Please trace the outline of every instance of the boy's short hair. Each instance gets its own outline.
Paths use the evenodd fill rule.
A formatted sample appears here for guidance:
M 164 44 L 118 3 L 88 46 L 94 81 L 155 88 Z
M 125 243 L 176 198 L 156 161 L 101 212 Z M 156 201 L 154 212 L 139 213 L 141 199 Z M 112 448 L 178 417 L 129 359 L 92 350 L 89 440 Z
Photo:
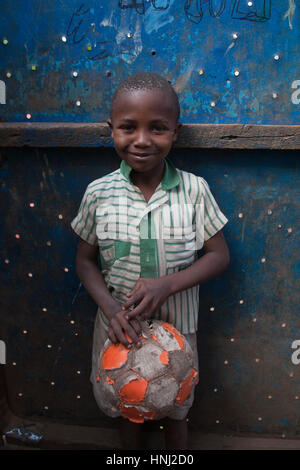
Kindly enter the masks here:
M 180 116 L 180 106 L 177 94 L 168 80 L 157 74 L 150 72 L 144 72 L 142 73 L 138 73 L 131 75 L 119 84 L 113 95 L 111 103 L 111 115 L 112 113 L 113 106 L 118 96 L 123 92 L 131 92 L 137 90 L 150 90 L 157 89 L 170 94 L 171 99 L 176 113 L 176 121 L 178 121 Z

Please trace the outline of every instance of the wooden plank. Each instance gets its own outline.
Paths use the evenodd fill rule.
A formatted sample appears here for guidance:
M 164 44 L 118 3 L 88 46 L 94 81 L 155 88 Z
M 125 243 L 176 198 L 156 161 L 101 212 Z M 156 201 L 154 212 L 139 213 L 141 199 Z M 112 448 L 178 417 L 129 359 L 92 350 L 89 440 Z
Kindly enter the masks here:
M 180 135 L 176 144 L 175 148 L 201 148 L 224 149 L 266 149 L 295 150 L 300 149 L 300 125 L 266 125 L 228 124 L 224 125 L 208 124 L 185 124 L 181 130 Z M 109 147 L 113 145 L 108 126 L 104 123 L 66 123 L 56 122 L 54 123 L 0 123 L 0 147 L 21 147 L 25 146 L 34 147 Z

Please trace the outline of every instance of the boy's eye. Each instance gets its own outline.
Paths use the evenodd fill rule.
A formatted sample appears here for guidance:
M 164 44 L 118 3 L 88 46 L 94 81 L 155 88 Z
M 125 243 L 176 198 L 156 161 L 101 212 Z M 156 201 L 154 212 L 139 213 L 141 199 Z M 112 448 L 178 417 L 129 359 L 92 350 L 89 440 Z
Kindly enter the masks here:
M 134 128 L 133 125 L 128 124 L 124 125 L 126 124 L 119 126 L 120 129 L 127 130 L 132 130 Z
M 168 130 L 166 126 L 157 124 L 151 126 L 151 131 L 158 133 L 164 132 L 164 131 Z M 127 132 L 132 132 L 135 130 L 135 126 L 132 124 L 121 124 L 118 128 Z
M 168 129 L 165 126 L 161 125 L 154 125 L 153 128 L 154 131 L 158 132 L 162 132 Z

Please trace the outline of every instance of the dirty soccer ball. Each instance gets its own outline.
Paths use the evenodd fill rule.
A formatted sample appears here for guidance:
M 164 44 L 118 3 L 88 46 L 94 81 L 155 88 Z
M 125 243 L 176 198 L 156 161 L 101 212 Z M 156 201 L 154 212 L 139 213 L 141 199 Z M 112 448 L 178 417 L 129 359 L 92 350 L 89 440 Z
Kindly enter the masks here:
M 166 322 L 153 320 L 142 322 L 142 346 L 139 350 L 133 345 L 129 350 L 121 344 L 113 344 L 108 338 L 101 352 L 99 359 L 99 368 L 98 385 L 105 402 L 114 411 L 119 410 L 124 418 L 137 423 L 141 423 L 149 419 L 160 419 L 167 416 L 169 412 L 180 406 L 189 396 L 196 382 L 197 373 L 194 367 L 192 350 L 186 339 L 173 326 Z

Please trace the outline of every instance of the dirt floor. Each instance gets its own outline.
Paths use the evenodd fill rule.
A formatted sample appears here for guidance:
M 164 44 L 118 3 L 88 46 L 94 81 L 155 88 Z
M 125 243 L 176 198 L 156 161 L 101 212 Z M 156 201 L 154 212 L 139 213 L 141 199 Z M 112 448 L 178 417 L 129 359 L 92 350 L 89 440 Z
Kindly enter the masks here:
M 31 422 L 23 420 L 13 426 L 9 427 L 2 435 L 0 442 L 0 450 L 79 450 L 89 449 L 90 450 L 122 450 L 117 429 L 82 426 L 77 426 L 58 423 L 44 422 Z M 205 434 L 193 431 L 189 431 L 190 450 L 300 450 L 300 440 L 287 438 L 284 436 L 272 437 L 259 437 L 251 435 L 225 435 Z M 164 444 L 163 432 L 155 431 L 144 432 L 143 441 L 145 446 L 144 450 L 164 450 Z

